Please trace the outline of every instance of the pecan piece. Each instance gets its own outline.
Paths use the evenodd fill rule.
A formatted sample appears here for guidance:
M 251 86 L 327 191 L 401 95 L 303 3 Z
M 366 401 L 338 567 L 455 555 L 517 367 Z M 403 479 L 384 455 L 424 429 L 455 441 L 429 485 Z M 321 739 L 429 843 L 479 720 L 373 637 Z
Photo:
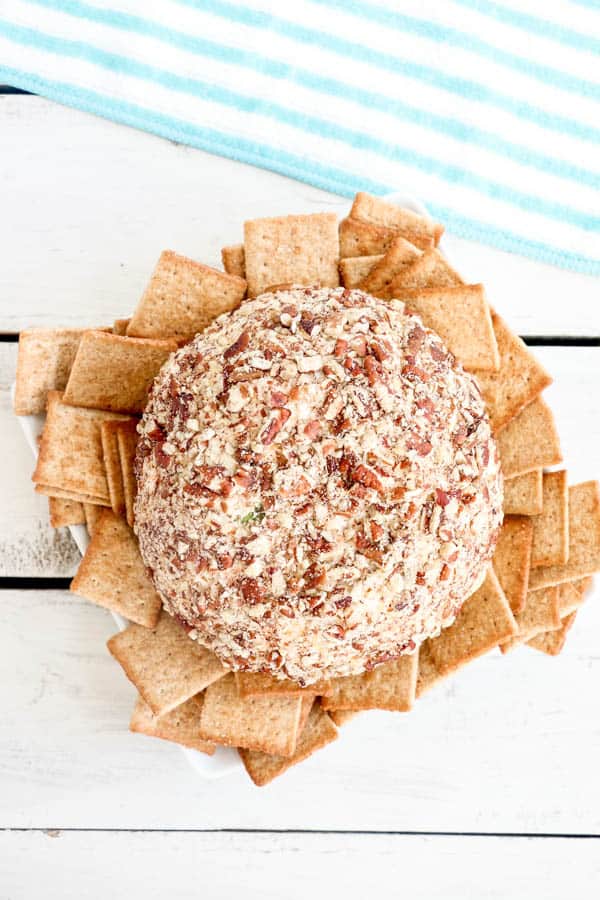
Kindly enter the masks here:
M 249 335 L 247 331 L 242 331 L 241 333 L 234 343 L 227 349 L 223 352 L 224 359 L 229 359 L 240 354 L 242 352 L 248 348 L 249 344 Z
M 263 444 L 268 445 L 272 443 L 276 436 L 281 430 L 291 414 L 290 410 L 284 407 L 283 407 L 276 410 L 262 434 L 261 439 Z

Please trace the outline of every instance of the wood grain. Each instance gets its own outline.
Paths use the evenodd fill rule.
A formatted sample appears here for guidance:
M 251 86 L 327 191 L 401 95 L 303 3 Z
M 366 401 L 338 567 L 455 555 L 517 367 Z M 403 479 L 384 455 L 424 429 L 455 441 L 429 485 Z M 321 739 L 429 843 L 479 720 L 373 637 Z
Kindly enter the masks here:
M 2 137 L 2 205 L 0 232 L 3 264 L 0 270 L 0 331 L 16 331 L 27 326 L 61 322 L 64 326 L 104 324 L 130 313 L 142 292 L 160 251 L 168 247 L 220 268 L 220 247 L 241 241 L 243 220 L 262 216 L 325 210 L 345 215 L 350 201 L 267 171 L 230 161 L 31 96 L 0 96 L 0 133 Z M 598 280 L 449 236 L 445 245 L 452 262 L 468 282 L 484 282 L 489 299 L 522 335 L 600 335 L 600 308 L 597 301 Z
M 469 666 L 429 692 L 408 715 L 368 711 L 344 726 L 340 739 L 259 792 L 243 772 L 209 783 L 195 775 L 178 747 L 126 731 L 136 693 L 104 647 L 115 628 L 109 614 L 65 592 L 5 591 L 0 597 L 4 649 L 0 659 L 0 707 L 4 713 L 0 737 L 0 827 L 308 829 L 344 830 L 553 833 L 600 833 L 600 781 L 597 777 L 600 725 L 591 692 L 600 677 L 600 595 L 597 588 L 581 610 L 562 656 L 551 659 L 524 647 L 505 658 L 497 650 Z
M 154 833 L 150 834 L 44 832 L 0 834 L 0 857 L 7 859 L 2 886 L 10 900 L 39 896 L 36 889 L 43 884 L 45 897 L 73 900 L 92 897 L 142 897 L 146 900 L 178 899 L 204 895 L 213 900 L 228 900 L 241 894 L 246 900 L 302 900 L 342 895 L 346 900 L 362 900 L 369 896 L 410 896 L 412 900 L 504 900 L 507 896 L 561 900 L 569 896 L 595 897 L 600 877 L 599 842 L 548 839 L 390 835 L 224 834 Z

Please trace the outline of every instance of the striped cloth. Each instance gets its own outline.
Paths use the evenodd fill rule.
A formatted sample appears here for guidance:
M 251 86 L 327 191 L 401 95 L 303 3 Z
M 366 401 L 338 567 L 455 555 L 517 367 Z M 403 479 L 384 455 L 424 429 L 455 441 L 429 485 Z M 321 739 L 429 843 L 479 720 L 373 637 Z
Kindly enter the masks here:
M 267 168 L 349 197 L 359 188 L 379 194 L 401 189 L 418 196 L 452 233 L 583 273 L 600 275 L 600 4 L 591 0 L 390 0 L 376 3 L 365 0 L 203 0 L 0 0 L 0 80 L 63 102 L 218 154 Z

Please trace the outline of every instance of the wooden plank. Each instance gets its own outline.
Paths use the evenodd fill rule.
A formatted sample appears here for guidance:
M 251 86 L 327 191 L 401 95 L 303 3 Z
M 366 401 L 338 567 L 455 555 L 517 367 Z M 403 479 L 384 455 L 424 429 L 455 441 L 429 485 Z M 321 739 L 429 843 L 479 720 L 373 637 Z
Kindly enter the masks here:
M 597 894 L 600 865 L 598 842 L 586 840 L 388 835 L 124 833 L 55 832 L 51 834 L 10 832 L 0 835 L 0 878 L 5 895 L 17 900 L 27 897 L 47 896 L 70 900 L 111 896 L 148 900 L 191 897 L 191 884 L 212 900 L 228 900 L 240 894 L 249 900 L 301 900 L 343 895 L 348 900 L 361 900 L 368 896 L 409 895 L 412 900 L 456 900 L 474 896 L 481 900 L 498 900 L 509 896 L 561 900 L 570 896 L 591 897 Z
M 472 664 L 427 694 L 410 714 L 365 712 L 343 727 L 339 740 L 259 792 L 242 771 L 219 781 L 205 781 L 195 774 L 177 747 L 126 731 L 135 691 L 106 651 L 105 640 L 116 629 L 108 613 L 62 591 L 6 591 L 1 595 L 3 651 L 0 657 L 0 706 L 4 723 L 0 733 L 0 828 L 208 828 L 297 829 L 600 834 L 600 780 L 597 776 L 600 736 L 594 693 L 600 678 L 600 593 L 597 588 L 581 611 L 562 656 L 550 658 L 524 647 L 505 658 L 497 651 Z
M 80 555 L 67 529 L 51 529 L 48 517 L 48 506 L 46 498 L 34 493 L 31 478 L 34 466 L 32 456 L 13 410 L 9 387 L 14 382 L 17 344 L 0 343 L 0 446 L 0 495 L 2 499 L 2 512 L 0 516 L 0 577 L 65 577 L 73 575 L 80 559 Z
M 266 215 L 334 209 L 344 215 L 349 201 L 275 174 L 217 157 L 51 103 L 39 97 L 0 96 L 0 131 L 2 135 L 3 205 L 0 229 L 3 262 L 0 272 L 0 331 L 15 331 L 30 325 L 60 322 L 64 325 L 97 324 L 128 315 L 140 295 L 159 252 L 168 246 L 207 263 L 220 264 L 219 247 L 240 241 L 243 219 Z M 598 280 L 548 266 L 449 236 L 446 250 L 466 278 L 484 282 L 491 300 L 522 335 L 600 335 L 600 307 L 597 301 Z
M 5 439 L 0 445 L 0 491 L 5 500 L 4 514 L 0 519 L 0 575 L 39 576 L 62 576 L 72 574 L 78 560 L 78 554 L 65 529 L 57 534 L 49 528 L 45 500 L 33 493 L 30 477 L 33 466 L 29 452 L 12 411 L 8 388 L 14 379 L 16 344 L 0 343 L 0 426 Z M 555 413 L 571 482 L 596 477 L 600 474 L 598 451 L 600 445 L 600 393 L 597 389 L 600 366 L 600 347 L 536 347 L 535 352 L 556 380 L 545 394 Z

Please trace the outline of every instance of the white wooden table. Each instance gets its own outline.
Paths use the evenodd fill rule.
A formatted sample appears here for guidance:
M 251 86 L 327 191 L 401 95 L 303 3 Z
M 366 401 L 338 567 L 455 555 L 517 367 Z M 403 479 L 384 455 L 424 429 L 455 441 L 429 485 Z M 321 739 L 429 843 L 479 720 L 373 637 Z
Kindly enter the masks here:
M 237 241 L 245 217 L 347 207 L 347 201 L 275 175 L 195 151 L 27 96 L 0 94 L 0 479 L 2 503 L 0 509 L 0 898 L 164 897 L 273 898 L 386 895 L 420 898 L 558 898 L 600 895 L 600 592 L 586 603 L 562 656 L 555 660 L 524 649 L 505 659 L 493 652 L 425 697 L 409 716 L 370 712 L 347 725 L 338 741 L 264 790 L 255 789 L 243 774 L 212 783 L 195 776 L 176 747 L 127 733 L 133 690 L 108 655 L 104 643 L 115 629 L 110 614 L 74 598 L 64 589 L 79 559 L 68 533 L 49 529 L 45 501 L 30 490 L 31 460 L 11 410 L 8 390 L 14 375 L 17 330 L 30 325 L 103 325 L 131 311 L 160 250 L 168 246 L 210 263 L 218 261 L 219 247 Z M 468 279 L 485 281 L 491 300 L 523 335 L 533 337 L 542 361 L 557 379 L 547 395 L 555 411 L 572 480 L 597 476 L 600 470 L 600 285 L 595 281 L 450 238 L 447 250 Z

